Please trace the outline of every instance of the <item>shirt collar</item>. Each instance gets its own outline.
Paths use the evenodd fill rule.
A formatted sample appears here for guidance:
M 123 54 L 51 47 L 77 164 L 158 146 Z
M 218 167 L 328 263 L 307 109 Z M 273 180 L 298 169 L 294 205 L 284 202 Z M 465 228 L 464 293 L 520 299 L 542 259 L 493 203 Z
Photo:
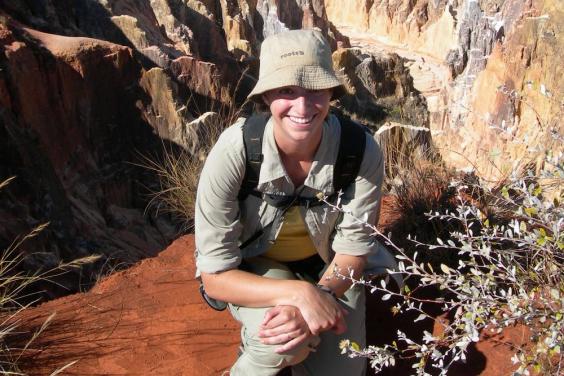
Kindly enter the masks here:
M 326 194 L 331 194 L 333 190 L 333 166 L 336 160 L 339 145 L 340 135 L 340 128 L 339 123 L 334 115 L 330 115 L 323 125 L 322 139 L 314 157 L 311 169 L 303 185 L 310 188 L 317 192 L 322 192 Z M 274 122 L 271 116 L 265 126 L 263 138 L 263 152 L 264 158 L 261 167 L 258 188 L 261 191 L 266 191 L 274 193 L 292 194 L 292 183 L 283 166 L 277 146 L 274 137 Z

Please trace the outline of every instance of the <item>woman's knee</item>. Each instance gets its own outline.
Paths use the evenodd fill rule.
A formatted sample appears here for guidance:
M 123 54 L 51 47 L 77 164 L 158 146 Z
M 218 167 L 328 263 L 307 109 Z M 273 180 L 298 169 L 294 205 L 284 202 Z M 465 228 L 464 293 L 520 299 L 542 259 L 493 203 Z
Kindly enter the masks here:
M 254 363 L 260 364 L 265 367 L 277 368 L 281 369 L 285 367 L 298 364 L 304 361 L 319 342 L 319 337 L 312 337 L 290 350 L 283 353 L 277 353 L 275 350 L 281 345 L 267 345 L 260 342 L 260 340 L 252 340 L 248 341 L 243 352 L 250 357 Z

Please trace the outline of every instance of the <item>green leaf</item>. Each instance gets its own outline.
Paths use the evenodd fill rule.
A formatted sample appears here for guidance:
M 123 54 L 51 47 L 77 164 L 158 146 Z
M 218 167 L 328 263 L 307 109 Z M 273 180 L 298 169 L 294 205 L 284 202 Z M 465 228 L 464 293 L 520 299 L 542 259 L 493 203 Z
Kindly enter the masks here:
M 537 215 L 538 213 L 538 209 L 534 207 L 528 207 L 524 209 L 524 210 L 527 215 L 531 217 Z
M 540 237 L 537 239 L 537 243 L 539 246 L 543 246 L 545 245 L 547 241 L 546 237 L 542 236 L 544 237 Z
M 502 189 L 501 193 L 504 198 L 508 200 L 509 200 L 509 192 L 506 186 L 505 185 Z
M 350 345 L 352 349 L 358 352 L 359 350 L 360 352 L 360 347 L 356 342 L 352 342 L 351 345 Z

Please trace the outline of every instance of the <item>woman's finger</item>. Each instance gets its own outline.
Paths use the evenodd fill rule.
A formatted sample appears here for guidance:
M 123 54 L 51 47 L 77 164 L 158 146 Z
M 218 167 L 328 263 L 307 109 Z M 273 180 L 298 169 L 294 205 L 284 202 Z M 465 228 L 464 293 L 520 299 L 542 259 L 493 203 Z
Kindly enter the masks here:
M 262 323 L 261 326 L 267 326 L 270 320 L 279 315 L 280 311 L 281 313 L 282 306 L 275 306 L 268 310 L 265 315 Z
M 271 337 L 277 336 L 285 333 L 298 331 L 302 333 L 308 331 L 307 326 L 304 322 L 300 322 L 290 321 L 276 327 L 272 328 L 261 328 L 258 333 L 258 337 L 262 338 Z
M 299 335 L 290 341 L 279 347 L 274 351 L 277 353 L 283 353 L 291 350 L 299 346 L 300 345 L 310 337 L 309 333 Z
M 263 320 L 263 324 L 261 325 L 261 329 L 271 329 L 285 324 L 289 322 L 299 322 L 303 321 L 303 319 L 297 308 L 292 306 L 277 306 L 269 310 L 265 316 L 265 320 Z
M 261 342 L 264 344 L 272 345 L 285 344 L 304 334 L 302 330 L 295 330 L 281 333 L 273 336 L 265 337 L 261 337 Z

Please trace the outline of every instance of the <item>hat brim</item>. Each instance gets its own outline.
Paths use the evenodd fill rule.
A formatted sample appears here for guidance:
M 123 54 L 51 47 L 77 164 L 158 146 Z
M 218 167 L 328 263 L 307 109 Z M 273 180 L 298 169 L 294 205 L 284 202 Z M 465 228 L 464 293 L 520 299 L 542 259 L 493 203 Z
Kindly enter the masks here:
M 310 90 L 314 90 L 333 89 L 331 100 L 335 100 L 346 94 L 346 90 L 343 84 L 335 75 L 334 71 L 329 71 L 317 65 L 305 66 L 301 65 L 299 66 L 286 66 L 273 72 L 267 76 L 260 78 L 247 98 L 256 102 L 263 103 L 262 94 L 274 89 L 289 86 L 298 86 Z

